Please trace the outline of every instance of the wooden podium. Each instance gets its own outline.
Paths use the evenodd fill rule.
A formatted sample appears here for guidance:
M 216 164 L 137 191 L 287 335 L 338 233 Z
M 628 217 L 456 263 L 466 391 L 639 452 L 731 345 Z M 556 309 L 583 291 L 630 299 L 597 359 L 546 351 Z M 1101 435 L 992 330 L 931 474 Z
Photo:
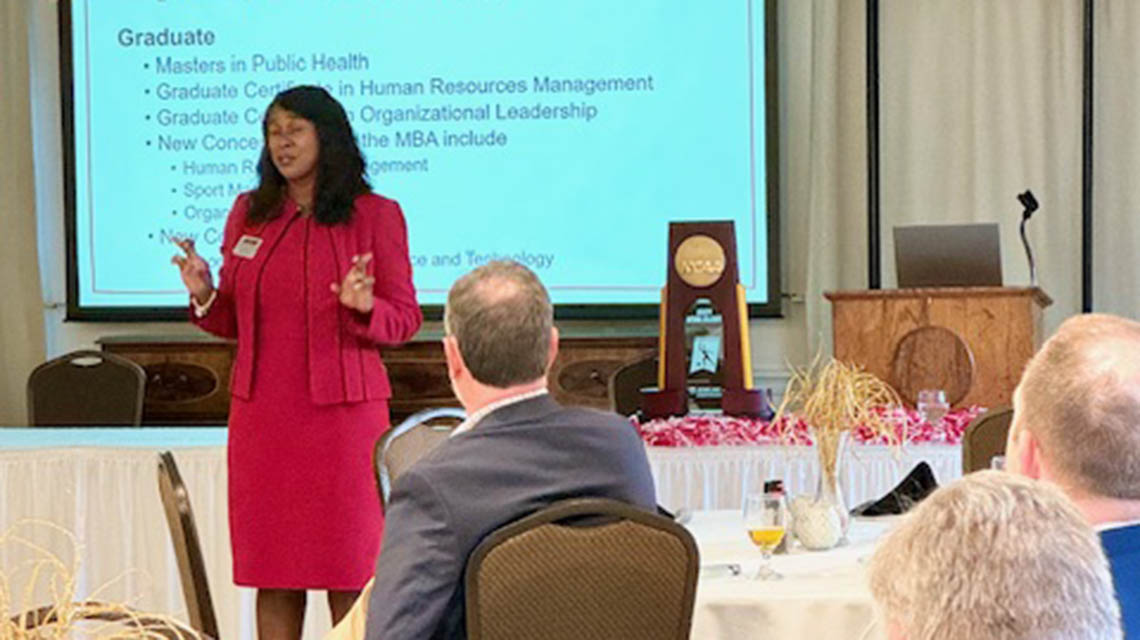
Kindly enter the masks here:
M 1043 309 L 1053 302 L 1039 287 L 951 287 L 885 290 L 840 291 L 824 293 L 832 303 L 834 352 L 837 359 L 856 363 L 890 383 L 912 407 L 919 389 L 935 388 L 945 390 L 950 405 L 1008 406 L 1024 367 L 1043 340 L 1042 321 Z

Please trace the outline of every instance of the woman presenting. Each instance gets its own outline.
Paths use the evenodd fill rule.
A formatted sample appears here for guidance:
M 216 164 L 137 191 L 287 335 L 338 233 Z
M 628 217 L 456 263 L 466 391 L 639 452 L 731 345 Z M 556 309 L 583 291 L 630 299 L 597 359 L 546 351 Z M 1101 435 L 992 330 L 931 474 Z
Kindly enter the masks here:
M 334 623 L 344 615 L 373 571 L 383 522 L 371 472 L 371 447 L 388 424 L 389 383 L 377 347 L 407 341 L 423 321 L 413 288 L 404 219 L 398 203 L 373 193 L 364 176 L 365 165 L 343 107 L 322 88 L 301 85 L 278 94 L 264 113 L 258 187 L 238 197 L 224 227 L 220 280 L 215 288 L 208 266 L 189 240 L 177 241 L 184 253 L 173 259 L 191 296 L 191 321 L 211 333 L 236 340 L 228 441 L 229 513 L 235 584 L 257 588 L 257 621 L 259 638 L 300 638 L 307 589 L 325 589 Z

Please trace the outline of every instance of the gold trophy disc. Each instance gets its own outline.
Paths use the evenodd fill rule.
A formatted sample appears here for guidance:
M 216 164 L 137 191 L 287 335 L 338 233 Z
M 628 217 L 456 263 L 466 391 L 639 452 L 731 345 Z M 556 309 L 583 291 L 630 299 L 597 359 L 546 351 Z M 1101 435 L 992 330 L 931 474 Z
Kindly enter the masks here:
M 687 284 L 693 287 L 709 287 L 718 281 L 725 271 L 726 264 L 725 251 L 719 242 L 707 235 L 691 235 L 679 244 L 674 255 L 674 266 L 680 278 Z

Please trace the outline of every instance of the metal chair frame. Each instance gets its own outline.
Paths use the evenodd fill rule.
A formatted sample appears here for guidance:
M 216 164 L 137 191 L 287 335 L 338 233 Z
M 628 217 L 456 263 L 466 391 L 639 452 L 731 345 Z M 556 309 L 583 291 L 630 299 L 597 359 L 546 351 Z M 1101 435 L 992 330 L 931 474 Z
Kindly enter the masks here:
M 217 620 L 209 587 L 203 554 L 188 493 L 171 452 L 166 451 L 159 454 L 158 471 L 159 489 L 180 573 L 182 588 L 191 627 L 211 638 L 219 638 Z
M 71 352 L 38 365 L 29 375 L 26 386 L 28 421 L 31 426 L 87 426 L 100 425 L 137 426 L 141 424 L 146 380 L 145 371 L 140 365 L 119 355 L 93 350 L 80 350 Z M 76 374 L 89 368 L 93 380 L 94 372 L 100 369 L 113 370 L 117 373 L 125 373 L 124 382 L 129 381 L 132 387 L 123 395 L 130 398 L 132 405 L 122 412 L 123 417 L 112 419 L 99 416 L 84 417 L 81 411 L 76 409 L 77 418 L 63 425 L 60 420 L 45 416 L 40 407 L 41 396 L 48 390 L 41 388 L 45 376 L 59 372 L 61 367 L 74 367 Z M 92 398 L 97 406 L 105 397 L 102 389 L 93 389 L 88 385 L 78 385 L 82 388 L 69 388 L 68 407 L 72 408 L 81 403 L 85 396 Z M 91 366 L 79 364 L 83 359 L 93 359 L 99 361 Z M 73 376 L 78 380 L 88 376 L 80 375 Z
M 626 363 L 615 371 L 610 377 L 608 384 L 608 388 L 611 405 L 611 410 L 624 416 L 639 413 L 641 404 L 640 389 L 644 387 L 655 387 L 657 383 L 657 372 L 658 366 L 656 354 L 641 359 Z
M 436 419 L 447 418 L 462 420 L 466 419 L 466 413 L 462 408 L 454 407 L 441 407 L 421 410 L 409 416 L 398 425 L 385 432 L 377 441 L 373 451 L 373 466 L 382 509 L 386 509 L 389 498 L 395 478 L 390 471 L 386 463 L 387 455 L 392 445 L 396 440 L 418 427 L 424 426 L 433 429 L 451 431 L 450 427 L 432 427 L 426 423 Z
M 138 632 L 139 637 L 162 637 L 171 640 L 200 640 L 206 638 L 199 632 L 183 625 L 178 621 L 120 606 L 110 611 L 110 605 L 96 601 L 73 602 L 68 621 L 89 620 L 96 620 L 108 623 L 119 623 Z M 18 629 L 30 632 L 42 627 L 60 624 L 60 608 L 55 605 L 47 605 L 36 609 L 25 611 L 11 616 L 9 620 L 12 630 Z M 62 637 L 63 629 L 53 630 L 42 637 Z M 75 634 L 83 638 L 86 634 L 80 632 Z M 27 637 L 41 637 L 29 633 Z
M 1008 407 L 1000 407 L 991 409 L 974 419 L 965 429 L 962 439 L 962 470 L 965 475 L 973 471 L 990 468 L 990 459 L 976 461 L 975 442 L 978 432 L 1004 421 L 1006 426 L 1003 431 L 1007 436 L 1013 417 L 1013 409 Z M 993 455 L 1001 455 L 1004 451 L 1004 446 Z

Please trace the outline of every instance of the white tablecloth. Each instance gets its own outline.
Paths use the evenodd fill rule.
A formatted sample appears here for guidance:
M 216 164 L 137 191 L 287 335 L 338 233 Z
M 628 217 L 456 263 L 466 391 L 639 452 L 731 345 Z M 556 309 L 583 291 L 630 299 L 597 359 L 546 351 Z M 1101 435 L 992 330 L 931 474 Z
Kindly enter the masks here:
M 658 503 L 673 511 L 682 507 L 693 510 L 739 509 L 742 504 L 742 496 L 751 486 L 758 490 L 766 479 L 783 479 L 789 495 L 814 492 L 819 466 L 814 447 L 753 445 L 686 448 L 649 447 L 649 457 L 657 489 Z M 892 488 L 921 460 L 929 463 L 940 485 L 948 483 L 962 475 L 960 446 L 936 445 L 914 445 L 899 449 L 875 445 L 852 445 L 841 467 L 840 480 L 848 506 L 853 507 L 869 499 L 880 497 Z
M 740 513 L 735 511 L 696 512 L 688 526 L 698 543 L 703 568 L 698 584 L 691 637 L 695 640 L 787 640 L 791 639 L 838 640 L 882 639 L 886 637 L 880 625 L 873 625 L 873 608 L 866 582 L 865 562 L 873 550 L 875 541 L 899 520 L 894 516 L 883 519 L 854 519 L 848 534 L 849 543 L 832 550 L 809 552 L 794 544 L 787 555 L 774 555 L 771 567 L 785 577 L 772 582 L 752 579 L 759 564 L 760 552 L 746 539 Z M 714 566 L 722 563 L 737 563 L 744 572 L 734 577 Z
M 192 501 L 222 636 L 228 639 L 254 638 L 253 590 L 234 587 L 228 534 L 224 428 L 162 429 L 0 429 L 0 532 L 24 519 L 46 520 L 73 532 L 82 546 L 76 596 L 91 597 L 102 585 L 112 584 L 100 598 L 126 601 L 143 610 L 175 613 L 184 619 L 184 605 L 176 565 L 157 489 L 157 451 L 173 449 Z M 784 477 L 790 493 L 810 490 L 816 463 L 813 449 L 802 447 L 713 447 L 705 449 L 650 449 L 649 455 L 662 505 L 696 509 L 739 508 L 742 488 L 750 478 Z M 851 504 L 889 489 L 919 459 L 929 459 L 942 484 L 961 474 L 957 447 L 914 447 L 895 462 L 888 450 L 854 447 L 844 475 Z M 310 598 L 304 637 L 320 637 L 328 628 L 328 616 L 323 594 L 312 593 Z M 11 543 L 0 545 L 0 568 L 13 579 L 16 594 L 22 584 L 15 575 L 29 555 L 26 550 Z M 50 549 L 59 554 L 68 547 L 38 530 L 36 541 L 51 540 Z M 47 594 L 36 594 L 28 605 L 46 603 Z

